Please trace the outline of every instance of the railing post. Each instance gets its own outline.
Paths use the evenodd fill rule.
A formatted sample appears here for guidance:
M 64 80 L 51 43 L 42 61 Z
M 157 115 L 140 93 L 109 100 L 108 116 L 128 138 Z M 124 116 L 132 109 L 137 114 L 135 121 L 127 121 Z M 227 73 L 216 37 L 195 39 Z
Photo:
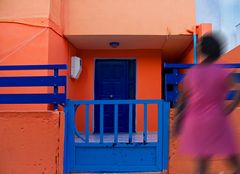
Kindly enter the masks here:
M 58 87 L 55 83 L 54 85 L 54 95 L 55 97 L 58 93 Z M 58 68 L 54 68 L 54 78 L 57 78 L 58 76 Z M 57 110 L 58 109 L 58 105 L 56 104 L 54 104 L 54 110 Z
M 174 83 L 173 90 L 173 91 L 175 95 L 173 100 L 175 101 L 173 102 L 175 105 L 177 97 L 179 93 L 179 89 L 177 81 L 175 85 Z M 178 69 L 173 69 L 173 73 L 176 79 L 177 79 L 177 77 L 179 74 Z
M 100 104 L 100 143 L 103 143 L 104 137 L 104 105 L 102 104 Z
M 118 142 L 118 104 L 114 104 L 114 143 L 117 144 Z
M 74 107 L 69 99 L 68 101 L 67 99 L 64 110 L 65 114 L 65 126 L 64 143 L 64 173 L 67 173 L 71 171 L 71 164 L 72 166 L 75 162 L 75 150 L 74 145 L 75 141 L 74 134 L 74 129 L 75 123 L 74 118 L 75 114 Z
M 168 102 L 163 102 L 163 167 L 166 171 L 168 167 L 168 163 L 169 159 L 168 160 L 169 154 L 169 119 L 170 103 Z
M 163 101 L 159 101 L 158 106 L 158 130 L 157 135 L 158 133 L 157 144 L 158 144 L 157 151 L 157 164 L 162 172 L 163 168 L 163 113 L 164 113 L 163 109 L 164 105 L 163 107 Z
M 147 143 L 147 111 L 148 113 L 147 109 L 147 105 L 145 102 L 144 107 L 144 127 L 143 138 L 143 142 L 146 143 Z
M 89 143 L 89 104 L 86 104 L 86 112 L 85 110 L 86 114 L 86 125 L 85 129 L 86 133 L 86 143 Z
M 129 143 L 132 143 L 132 131 L 133 117 L 133 105 L 131 104 L 129 104 Z

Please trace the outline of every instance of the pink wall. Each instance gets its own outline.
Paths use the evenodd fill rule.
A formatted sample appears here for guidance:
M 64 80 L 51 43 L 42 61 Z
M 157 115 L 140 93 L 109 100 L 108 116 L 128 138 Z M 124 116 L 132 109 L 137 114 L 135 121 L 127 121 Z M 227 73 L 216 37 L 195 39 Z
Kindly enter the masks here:
M 63 142 L 64 134 L 64 114 L 61 112 L 33 112 L 29 111 L 15 112 L 8 112 L 4 111 L 0 113 L 0 135 L 1 139 L 0 148 L 0 173 L 5 174 L 35 174 L 39 173 L 50 174 L 62 174 L 63 170 L 63 148 L 64 140 Z

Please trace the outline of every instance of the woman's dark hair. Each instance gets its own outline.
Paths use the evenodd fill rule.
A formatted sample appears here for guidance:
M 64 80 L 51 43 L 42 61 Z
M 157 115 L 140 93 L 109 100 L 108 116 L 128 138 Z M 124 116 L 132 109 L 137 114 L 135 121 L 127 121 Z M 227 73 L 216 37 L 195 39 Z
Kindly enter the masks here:
M 222 55 L 223 51 L 223 44 L 221 40 L 219 35 L 212 33 L 207 33 L 201 38 L 200 43 L 200 51 L 207 56 L 206 61 L 210 61 L 210 62 L 218 60 L 221 55 Z

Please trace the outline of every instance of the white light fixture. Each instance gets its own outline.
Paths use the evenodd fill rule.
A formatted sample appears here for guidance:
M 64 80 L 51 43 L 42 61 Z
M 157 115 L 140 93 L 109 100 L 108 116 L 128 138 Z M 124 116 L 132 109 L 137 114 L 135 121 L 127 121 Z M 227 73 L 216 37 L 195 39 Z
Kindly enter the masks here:
M 71 78 L 76 79 L 78 79 L 82 71 L 82 62 L 81 58 L 80 58 L 76 56 L 72 56 L 71 59 Z

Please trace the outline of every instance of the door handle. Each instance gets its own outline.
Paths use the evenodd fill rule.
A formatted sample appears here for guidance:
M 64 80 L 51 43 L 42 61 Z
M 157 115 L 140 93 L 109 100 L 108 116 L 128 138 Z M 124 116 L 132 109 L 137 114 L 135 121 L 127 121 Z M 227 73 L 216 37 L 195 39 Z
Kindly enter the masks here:
M 109 99 L 113 99 L 114 97 L 115 96 L 111 94 L 110 96 L 109 94 Z

